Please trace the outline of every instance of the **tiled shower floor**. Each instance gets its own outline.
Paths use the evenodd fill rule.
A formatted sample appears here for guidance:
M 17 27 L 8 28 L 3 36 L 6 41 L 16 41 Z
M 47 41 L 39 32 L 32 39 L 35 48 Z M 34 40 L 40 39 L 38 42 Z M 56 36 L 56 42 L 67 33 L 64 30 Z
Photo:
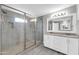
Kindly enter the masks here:
M 52 50 L 43 46 L 44 45 L 40 45 L 38 46 L 33 48 L 33 47 L 30 48 L 20 53 L 19 55 L 63 55 L 63 54 Z

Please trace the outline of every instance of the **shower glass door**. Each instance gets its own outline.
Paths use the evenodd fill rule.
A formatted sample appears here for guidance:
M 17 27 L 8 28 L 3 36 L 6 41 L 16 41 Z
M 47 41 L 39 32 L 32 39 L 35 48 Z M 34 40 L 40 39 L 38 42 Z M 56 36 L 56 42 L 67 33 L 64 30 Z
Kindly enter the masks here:
M 31 18 L 27 16 L 26 15 L 26 14 L 21 12 L 20 10 L 20 12 L 15 9 L 2 5 L 0 5 L 1 6 L 0 9 L 0 55 L 13 55 L 18 54 L 24 50 L 33 46 L 36 45 L 36 19 Z
M 35 22 L 36 24 L 35 19 L 28 19 L 28 23 L 26 23 L 26 48 L 28 48 L 36 45 L 36 26 Z
M 6 55 L 11 54 L 9 55 L 13 54 L 11 55 L 16 54 L 17 54 L 24 50 L 24 18 L 25 20 L 24 14 L 21 14 L 14 11 L 4 6 L 0 6 L 2 7 L 1 10 L 2 14 L 1 15 L 1 22 L 2 20 L 0 27 L 0 33 L 1 31 L 0 37 L 1 35 L 0 42 L 1 47 L 0 45 L 1 50 L 0 50 L 2 55 L 8 54 Z

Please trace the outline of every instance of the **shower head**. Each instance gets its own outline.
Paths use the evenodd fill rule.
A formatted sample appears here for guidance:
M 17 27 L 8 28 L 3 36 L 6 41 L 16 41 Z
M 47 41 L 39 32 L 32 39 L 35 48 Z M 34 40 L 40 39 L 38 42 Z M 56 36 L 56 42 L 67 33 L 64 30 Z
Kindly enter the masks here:
M 1 9 L 1 10 L 3 14 L 7 14 L 7 12 L 5 10 Z

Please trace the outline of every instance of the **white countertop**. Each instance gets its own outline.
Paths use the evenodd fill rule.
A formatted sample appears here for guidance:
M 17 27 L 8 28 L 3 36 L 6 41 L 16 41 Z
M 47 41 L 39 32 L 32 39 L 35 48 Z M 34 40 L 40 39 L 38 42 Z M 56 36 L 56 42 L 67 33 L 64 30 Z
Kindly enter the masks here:
M 72 38 L 79 38 L 79 35 L 73 34 L 61 33 L 47 33 L 48 35 L 59 36 Z

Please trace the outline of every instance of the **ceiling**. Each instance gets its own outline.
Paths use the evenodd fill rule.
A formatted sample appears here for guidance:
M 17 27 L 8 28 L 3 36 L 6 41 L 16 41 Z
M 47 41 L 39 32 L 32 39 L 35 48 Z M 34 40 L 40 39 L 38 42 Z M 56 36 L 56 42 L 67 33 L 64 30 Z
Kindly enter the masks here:
M 35 17 L 38 17 L 52 12 L 56 12 L 55 11 L 63 9 L 72 5 L 73 4 L 6 4 L 9 6 L 20 10 L 30 14 Z

